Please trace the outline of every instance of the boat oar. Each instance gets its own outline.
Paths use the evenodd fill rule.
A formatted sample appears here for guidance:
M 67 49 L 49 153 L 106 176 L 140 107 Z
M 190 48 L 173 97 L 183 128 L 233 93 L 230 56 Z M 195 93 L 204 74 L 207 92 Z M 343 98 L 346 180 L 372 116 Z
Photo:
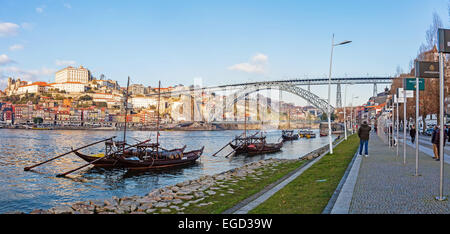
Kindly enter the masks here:
M 241 145 L 234 149 L 232 150 L 234 151 L 232 151 L 224 157 L 226 157 L 226 158 L 230 155 L 235 152 L 239 149 L 243 147 L 242 146 L 245 144 L 241 144 Z
M 214 156 L 225 148 L 230 144 L 231 144 L 231 142 L 235 141 L 233 140 L 232 140 L 229 142 L 219 150 L 211 156 Z M 238 136 L 238 137 L 242 136 L 243 132 L 242 134 Z
M 60 174 L 57 175 L 57 177 L 62 177 L 66 176 L 66 175 L 76 171 L 94 163 L 102 159 L 112 155 L 123 151 L 130 148 L 135 147 L 150 141 L 150 139 L 145 141 L 144 141 L 134 145 L 132 145 L 123 149 L 121 149 L 109 154 L 94 160 L 84 165 L 70 171 Z
M 106 141 L 111 140 L 117 136 L 115 136 L 113 137 L 99 141 L 83 146 L 76 149 L 72 149 L 72 150 L 63 154 L 59 155 L 55 157 L 40 163 L 36 164 L 32 166 L 26 167 L 25 166 L 24 171 L 28 171 L 33 168 L 37 166 L 41 165 L 59 158 L 63 156 L 67 155 L 75 151 L 77 151 L 81 149 L 86 148 L 99 143 Z

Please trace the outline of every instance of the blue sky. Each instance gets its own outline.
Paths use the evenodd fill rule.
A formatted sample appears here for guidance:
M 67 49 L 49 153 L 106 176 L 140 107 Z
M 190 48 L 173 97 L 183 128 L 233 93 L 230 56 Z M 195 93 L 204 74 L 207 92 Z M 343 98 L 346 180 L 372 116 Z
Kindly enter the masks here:
M 256 0 L 196 1 L 192 0 L 140 1 L 124 1 L 0 0 L 0 88 L 4 88 L 5 76 L 22 77 L 31 80 L 54 81 L 54 71 L 69 65 L 82 65 L 90 69 L 96 77 L 103 73 L 107 78 L 118 80 L 121 85 L 125 85 L 127 76 L 131 76 L 132 82 L 153 86 L 161 79 L 164 86 L 179 84 L 191 85 L 195 79 L 202 79 L 203 85 L 214 85 L 272 79 L 328 77 L 331 37 L 334 32 L 336 41 L 353 40 L 351 44 L 335 48 L 333 60 L 333 76 L 379 76 L 395 74 L 397 65 L 406 71 L 412 58 L 416 56 L 420 44 L 425 41 L 425 33 L 432 21 L 433 11 L 439 14 L 445 26 L 449 27 L 448 0 L 342 1 L 281 1 Z M 351 100 L 351 94 L 361 97 L 359 103 L 365 101 L 372 93 L 372 85 L 348 87 L 347 99 Z M 313 87 L 312 91 L 326 99 L 326 87 Z M 298 102 L 296 97 L 284 95 L 288 100 Z

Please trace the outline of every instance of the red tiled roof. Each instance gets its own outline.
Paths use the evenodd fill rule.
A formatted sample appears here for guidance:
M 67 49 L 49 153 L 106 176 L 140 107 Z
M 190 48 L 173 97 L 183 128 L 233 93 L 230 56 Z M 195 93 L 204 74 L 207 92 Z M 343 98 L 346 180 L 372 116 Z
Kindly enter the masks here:
M 34 82 L 34 83 L 26 85 L 21 86 L 19 87 L 24 87 L 36 85 L 41 86 L 48 86 L 50 85 L 45 82 Z

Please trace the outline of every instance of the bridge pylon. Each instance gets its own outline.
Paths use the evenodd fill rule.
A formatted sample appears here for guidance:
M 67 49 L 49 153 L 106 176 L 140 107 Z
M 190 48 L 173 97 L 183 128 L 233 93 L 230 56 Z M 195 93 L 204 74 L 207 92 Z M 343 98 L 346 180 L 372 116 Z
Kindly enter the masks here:
M 342 106 L 341 90 L 341 86 L 340 81 L 337 85 L 336 98 L 336 108 L 341 108 Z
M 377 89 L 377 83 L 374 83 L 373 92 L 373 97 L 377 97 L 377 92 L 378 94 Z

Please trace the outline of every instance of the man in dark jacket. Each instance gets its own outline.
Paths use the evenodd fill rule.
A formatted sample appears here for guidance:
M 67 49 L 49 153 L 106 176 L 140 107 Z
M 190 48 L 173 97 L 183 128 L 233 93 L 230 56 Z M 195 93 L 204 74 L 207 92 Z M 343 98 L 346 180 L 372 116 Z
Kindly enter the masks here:
M 434 155 L 436 156 L 432 157 L 437 161 L 441 160 L 440 159 L 440 130 L 439 126 L 435 126 L 435 128 L 432 134 L 431 142 L 433 143 L 433 147 Z M 443 145 L 445 148 L 445 144 L 447 137 L 447 136 L 445 133 L 445 125 L 444 128 L 444 142 L 443 140 L 444 145 Z
M 450 143 L 450 130 L 446 125 L 446 128 L 447 138 Z
M 364 121 L 358 130 L 358 135 L 360 139 L 360 142 L 359 155 L 362 155 L 363 147 L 365 148 L 365 157 L 368 157 L 368 146 L 369 136 L 371 129 L 370 125 L 369 127 L 366 121 Z

